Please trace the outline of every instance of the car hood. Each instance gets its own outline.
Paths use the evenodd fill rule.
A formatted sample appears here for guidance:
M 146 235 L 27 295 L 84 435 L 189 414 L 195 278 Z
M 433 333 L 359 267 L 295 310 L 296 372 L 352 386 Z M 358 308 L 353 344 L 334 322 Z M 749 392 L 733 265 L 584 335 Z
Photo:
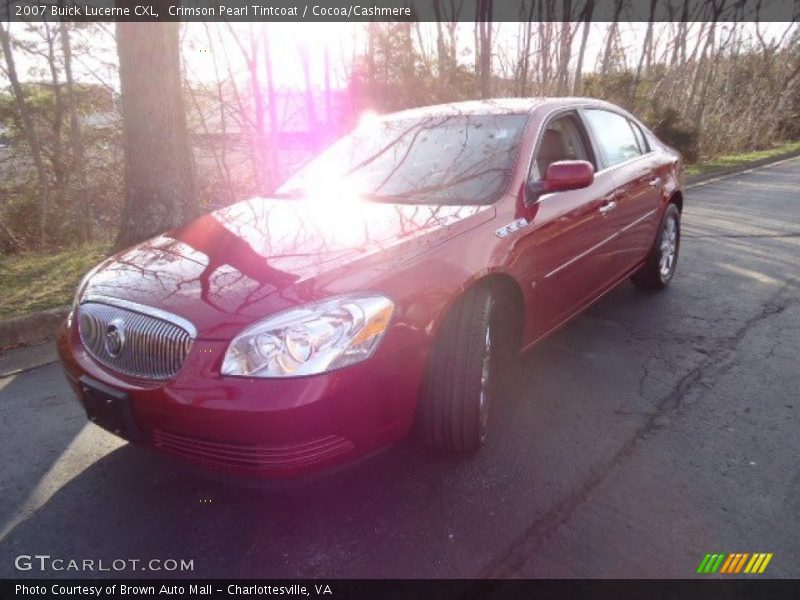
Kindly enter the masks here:
M 288 307 L 329 295 L 368 288 L 371 282 L 414 256 L 489 219 L 495 212 L 491 206 L 438 206 L 361 201 L 337 202 L 335 206 L 317 201 L 255 197 L 208 214 L 186 225 L 121 252 L 102 263 L 87 281 L 82 297 L 97 296 L 126 300 L 172 312 L 193 322 L 201 339 L 228 339 L 248 323 Z

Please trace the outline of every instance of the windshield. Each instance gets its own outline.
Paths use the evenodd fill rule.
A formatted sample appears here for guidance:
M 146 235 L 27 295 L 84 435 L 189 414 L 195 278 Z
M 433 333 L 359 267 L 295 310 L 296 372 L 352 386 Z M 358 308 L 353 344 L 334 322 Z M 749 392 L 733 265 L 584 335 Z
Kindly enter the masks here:
M 363 125 L 334 144 L 319 156 L 311 161 L 277 190 L 278 195 L 301 196 L 347 191 L 377 200 L 431 204 L 489 204 L 507 189 L 509 177 L 514 166 L 527 115 L 513 114 L 493 114 L 489 115 L 452 115 L 409 119 L 379 120 Z

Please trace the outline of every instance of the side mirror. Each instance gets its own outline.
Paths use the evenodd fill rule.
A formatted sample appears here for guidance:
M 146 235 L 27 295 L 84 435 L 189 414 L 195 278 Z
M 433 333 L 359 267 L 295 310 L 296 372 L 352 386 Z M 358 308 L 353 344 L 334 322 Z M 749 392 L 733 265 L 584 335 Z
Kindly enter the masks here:
M 526 205 L 534 204 L 540 196 L 546 193 L 579 189 L 590 186 L 594 180 L 594 166 L 587 161 L 579 160 L 570 160 L 568 161 L 558 161 L 550 164 L 543 180 L 535 181 L 529 181 L 526 186 L 526 194 L 525 201 Z

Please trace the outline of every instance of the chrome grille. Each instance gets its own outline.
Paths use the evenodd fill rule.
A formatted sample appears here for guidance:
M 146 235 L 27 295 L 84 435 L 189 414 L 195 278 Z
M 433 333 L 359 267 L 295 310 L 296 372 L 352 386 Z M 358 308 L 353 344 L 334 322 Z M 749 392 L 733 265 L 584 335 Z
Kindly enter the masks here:
M 122 374 L 139 378 L 160 380 L 169 379 L 176 375 L 191 347 L 195 334 L 194 328 L 188 322 L 174 315 L 128 302 L 109 299 L 102 301 L 86 300 L 77 309 L 77 321 L 81 340 L 91 356 L 107 367 Z

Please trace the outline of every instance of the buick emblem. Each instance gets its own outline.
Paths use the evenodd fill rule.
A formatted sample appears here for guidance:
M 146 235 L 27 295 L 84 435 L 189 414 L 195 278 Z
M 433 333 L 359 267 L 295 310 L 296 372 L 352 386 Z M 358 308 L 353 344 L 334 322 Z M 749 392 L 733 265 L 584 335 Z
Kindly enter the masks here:
M 122 319 L 115 319 L 106 327 L 105 341 L 106 350 L 110 356 L 115 358 L 119 356 L 125 344 L 125 338 L 124 323 Z

